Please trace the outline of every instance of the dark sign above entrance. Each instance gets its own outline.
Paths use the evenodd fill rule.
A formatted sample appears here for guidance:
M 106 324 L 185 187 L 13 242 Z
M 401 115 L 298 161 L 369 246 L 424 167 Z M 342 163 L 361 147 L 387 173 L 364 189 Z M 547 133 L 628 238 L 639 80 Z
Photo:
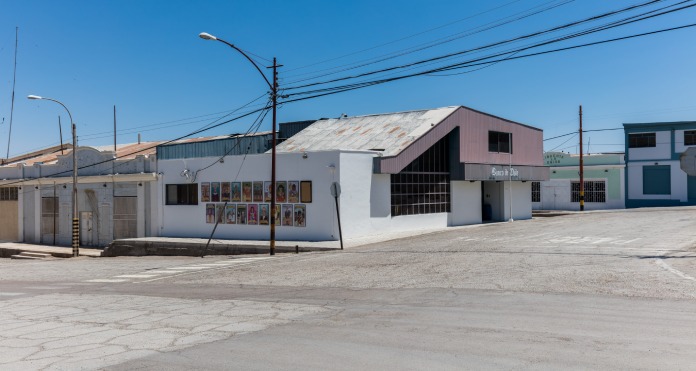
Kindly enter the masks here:
M 540 181 L 549 180 L 549 168 L 544 166 L 524 166 L 512 165 L 470 164 L 463 164 L 464 170 L 464 179 L 452 179 L 455 180 L 468 180 L 475 181 L 498 180 L 529 181 Z

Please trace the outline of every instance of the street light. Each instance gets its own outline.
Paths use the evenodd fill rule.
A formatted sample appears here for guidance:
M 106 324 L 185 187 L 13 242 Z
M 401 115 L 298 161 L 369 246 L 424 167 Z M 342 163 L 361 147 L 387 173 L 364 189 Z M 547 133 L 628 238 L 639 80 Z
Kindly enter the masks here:
M 208 33 L 202 32 L 198 36 L 205 40 L 210 40 L 222 42 L 242 54 L 256 69 L 259 72 L 270 89 L 270 93 L 272 101 L 272 140 L 271 179 L 270 232 L 270 255 L 275 255 L 275 236 L 276 200 L 275 196 L 276 190 L 276 117 L 277 95 L 278 88 L 277 69 L 278 65 L 274 56 L 273 61 L 273 82 L 271 83 L 258 65 L 243 51 L 234 45 L 222 39 L 216 37 Z
M 71 114 L 67 107 L 60 101 L 50 98 L 33 95 L 28 95 L 27 98 L 31 100 L 48 100 L 60 104 L 67 112 L 71 121 L 73 144 L 72 152 L 73 168 L 73 179 L 72 202 L 73 209 L 72 228 L 72 244 L 73 256 L 75 257 L 79 256 L 79 222 L 78 215 L 77 192 L 77 165 L 76 152 L 77 146 L 76 127 Z

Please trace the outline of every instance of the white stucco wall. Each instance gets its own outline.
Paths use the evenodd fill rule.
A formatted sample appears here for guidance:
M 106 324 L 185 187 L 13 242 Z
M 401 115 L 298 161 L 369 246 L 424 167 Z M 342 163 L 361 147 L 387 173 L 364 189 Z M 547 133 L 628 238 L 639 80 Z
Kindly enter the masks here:
M 448 224 L 450 226 L 457 226 L 462 225 L 477 224 L 482 222 L 481 191 L 481 181 L 472 182 L 466 181 L 451 181 L 451 211 Z
M 631 162 L 627 164 L 628 180 L 628 198 L 642 200 L 678 200 L 685 203 L 688 199 L 687 180 L 687 174 L 681 170 L 679 161 L 653 161 L 651 162 Z M 671 195 L 655 195 L 651 194 L 643 195 L 643 166 L 652 166 L 655 165 L 670 165 L 670 178 Z
M 158 165 L 161 184 L 183 184 L 188 182 L 180 173 L 186 168 L 192 173 L 214 163 L 209 169 L 199 172 L 195 181 L 199 184 L 199 205 L 166 205 L 163 186 L 159 186 L 161 207 L 161 236 L 180 237 L 209 237 L 214 225 L 207 223 L 205 219 L 207 202 L 200 202 L 200 182 L 271 181 L 271 156 L 264 154 L 253 155 L 225 157 L 224 163 L 217 162 L 217 157 L 189 159 L 161 160 Z M 289 153 L 279 153 L 277 159 L 276 181 L 312 181 L 312 203 L 306 203 L 306 227 L 276 226 L 276 236 L 277 240 L 338 240 L 334 198 L 331 197 L 329 187 L 332 182 L 340 177 L 339 160 L 339 152 L 310 152 L 305 160 L 301 154 Z M 215 238 L 261 240 L 269 238 L 270 227 L 266 225 L 235 225 L 220 224 L 215 233 Z M 330 170 L 329 165 L 334 165 L 335 171 Z
M 656 131 L 656 147 L 640 148 L 628 148 L 628 157 L 630 161 L 643 160 L 669 160 L 671 157 L 671 131 Z

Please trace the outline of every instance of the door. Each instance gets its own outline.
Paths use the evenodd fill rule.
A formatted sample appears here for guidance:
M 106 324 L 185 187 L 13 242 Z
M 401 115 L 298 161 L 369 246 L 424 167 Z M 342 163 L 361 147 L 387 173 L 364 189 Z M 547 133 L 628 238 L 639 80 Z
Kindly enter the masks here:
M 113 238 L 116 239 L 133 238 L 137 237 L 137 197 L 114 197 L 114 206 L 113 217 L 114 229 Z
M 556 191 L 556 187 L 544 185 L 541 192 L 542 204 L 542 209 L 551 210 L 556 210 L 556 200 L 557 196 Z
M 58 233 L 58 197 L 42 197 L 41 202 L 41 243 L 55 245 Z
M 92 212 L 80 212 L 80 244 L 84 246 L 91 246 L 94 244 L 93 235 L 94 235 L 93 228 L 94 224 Z

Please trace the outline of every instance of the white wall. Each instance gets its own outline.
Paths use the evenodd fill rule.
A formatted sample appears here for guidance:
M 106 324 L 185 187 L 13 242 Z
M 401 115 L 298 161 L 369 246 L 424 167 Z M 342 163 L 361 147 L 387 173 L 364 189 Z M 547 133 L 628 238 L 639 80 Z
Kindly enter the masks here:
M 506 183 L 505 190 L 507 192 L 512 192 L 512 218 L 516 220 L 530 219 L 532 216 L 531 209 L 532 211 L 531 194 L 531 182 L 527 181 L 527 182 L 514 181 Z M 505 219 L 509 218 L 510 213 L 510 209 L 508 206 L 510 199 L 506 193 L 505 200 L 506 205 L 505 210 Z
M 335 213 L 335 204 L 329 189 L 331 183 L 340 177 L 339 152 L 311 152 L 305 160 L 300 153 L 278 153 L 277 158 L 277 181 L 312 181 L 313 193 L 312 203 L 306 203 L 306 227 L 276 226 L 276 236 L 277 240 L 338 240 L 338 234 Z M 198 173 L 196 181 L 199 185 L 199 199 L 201 182 L 270 181 L 271 156 L 267 154 L 254 155 L 225 157 L 224 163 L 216 163 L 217 157 L 189 159 L 160 160 L 158 166 L 161 184 L 183 184 L 188 181 L 180 174 L 185 169 L 194 172 L 211 164 L 215 164 L 208 169 Z M 205 216 L 206 202 L 201 202 L 197 205 L 165 205 L 165 196 L 164 191 L 160 185 L 160 201 L 162 205 L 161 236 L 180 237 L 209 237 L 214 225 L 206 223 Z M 269 239 L 270 226 L 266 225 L 236 225 L 220 224 L 215 233 L 215 238 L 228 239 L 258 240 Z M 333 164 L 336 172 L 332 172 L 328 166 Z
M 628 148 L 628 158 L 630 161 L 643 160 L 667 160 L 671 159 L 671 131 L 656 131 L 656 147 L 640 148 Z
M 579 202 L 571 202 L 571 179 L 554 179 L 541 182 L 541 202 L 537 203 L 533 203 L 534 210 L 568 210 L 573 211 L 579 210 Z M 585 210 L 621 209 L 625 208 L 624 191 L 624 181 L 623 168 L 620 171 L 620 197 L 617 199 L 609 199 L 609 180 L 606 178 L 585 178 L 585 181 L 604 181 L 607 187 L 606 196 L 606 202 L 585 202 Z
M 472 182 L 466 181 L 451 181 L 451 211 L 448 223 L 449 226 L 455 226 L 473 224 L 478 224 L 482 222 L 481 191 L 481 181 Z
M 628 199 L 651 200 L 677 200 L 684 202 L 688 202 L 687 174 L 681 170 L 679 161 L 656 161 L 651 162 L 631 162 L 627 164 L 628 178 Z M 651 166 L 656 165 L 670 165 L 670 171 L 671 195 L 643 195 L 643 166 Z

